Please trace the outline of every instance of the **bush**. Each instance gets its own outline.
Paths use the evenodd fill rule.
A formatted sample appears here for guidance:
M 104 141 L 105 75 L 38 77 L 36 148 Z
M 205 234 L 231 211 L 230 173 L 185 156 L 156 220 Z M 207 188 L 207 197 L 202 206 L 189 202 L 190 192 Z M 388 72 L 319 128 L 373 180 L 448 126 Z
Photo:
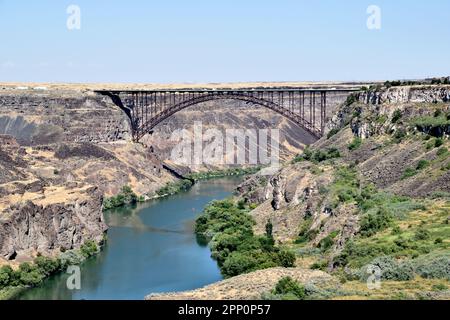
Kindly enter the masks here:
M 439 283 L 441 284 L 436 284 L 432 286 L 432 289 L 435 291 L 444 291 L 448 289 L 448 288 L 445 284 Z
M 380 231 L 384 230 L 390 226 L 392 221 L 392 215 L 387 210 L 383 208 L 379 208 L 376 212 L 370 213 L 365 214 L 362 218 L 360 224 L 360 235 L 367 237 L 371 236 Z
M 401 228 L 397 225 L 395 225 L 392 229 L 392 230 L 391 234 L 393 235 L 397 235 L 401 234 Z
M 88 258 L 94 255 L 98 252 L 98 248 L 96 243 L 94 241 L 90 240 L 88 240 L 80 247 L 80 251 L 82 255 L 86 258 Z
M 435 144 L 434 147 L 437 148 L 441 147 L 444 143 L 443 139 L 442 138 L 438 138 L 435 140 Z
M 310 161 L 314 163 L 319 163 L 324 161 L 341 157 L 341 155 L 338 149 L 336 148 L 329 148 L 324 151 L 322 150 L 311 151 L 308 146 L 304 151 L 303 154 L 299 155 L 294 159 L 294 163 L 299 162 L 304 160 L 306 161 Z
M 42 274 L 44 274 L 46 277 L 51 275 L 57 271 L 61 269 L 61 263 L 59 259 L 53 259 L 41 256 L 40 256 L 36 258 L 34 262 L 37 267 L 38 267 Z
M 394 124 L 398 122 L 402 117 L 403 116 L 402 111 L 397 109 L 397 110 L 394 111 L 393 116 L 391 122 Z
M 275 246 L 275 242 L 272 235 L 272 225 L 269 221 L 266 225 L 266 236 L 254 236 L 253 231 L 254 220 L 248 213 L 248 209 L 240 207 L 230 200 L 223 201 L 214 201 L 207 206 L 201 216 L 197 218 L 195 226 L 195 232 L 200 239 L 210 242 L 210 246 L 212 253 L 212 257 L 217 260 L 222 273 L 226 277 L 230 277 L 256 270 L 279 266 L 288 267 L 293 267 L 295 260 L 295 255 L 290 252 L 282 250 Z
M 416 170 L 422 170 L 429 166 L 429 161 L 425 160 L 420 160 L 417 165 L 416 168 Z
M 427 240 L 431 237 L 430 232 L 422 228 L 419 228 L 414 235 L 414 240 L 419 241 L 423 240 Z
M 133 204 L 137 203 L 138 199 L 138 197 L 137 196 L 129 186 L 123 186 L 120 193 L 117 195 L 110 198 L 105 198 L 103 204 L 103 210 L 107 210 L 123 206 L 129 204 Z
M 303 300 L 307 297 L 306 296 L 305 288 L 296 281 L 294 280 L 290 277 L 285 277 L 281 279 L 280 279 L 276 285 L 272 293 L 281 296 L 282 299 L 285 298 L 293 297 L 299 300 Z
M 294 254 L 292 252 L 284 250 L 282 250 L 277 253 L 278 266 L 279 265 L 286 268 L 294 267 L 296 258 Z
M 443 156 L 448 154 L 448 149 L 444 147 L 440 148 L 437 152 L 437 156 Z
M 406 130 L 402 129 L 400 129 L 395 132 L 393 138 L 394 136 L 394 142 L 397 143 L 401 143 L 406 136 L 407 136 L 407 134 Z
M 368 271 L 369 266 L 374 266 L 380 268 L 381 274 L 381 279 L 383 280 L 402 281 L 406 281 L 414 279 L 414 270 L 413 265 L 409 262 L 398 262 L 393 258 L 389 256 L 382 256 L 373 260 L 370 264 L 363 267 L 360 271 L 360 281 L 366 281 L 370 275 Z
M 345 105 L 348 106 L 352 105 L 354 103 L 358 101 L 356 100 L 358 100 L 356 95 L 354 94 L 350 94 L 347 98 L 345 102 Z
M 351 151 L 357 150 L 362 144 L 362 139 L 358 137 L 355 137 L 353 141 L 348 145 L 348 149 Z
M 329 139 L 335 135 L 340 131 L 338 128 L 333 128 L 335 129 L 331 129 L 327 134 L 327 139 Z
M 191 180 L 189 180 L 185 179 L 185 180 L 178 181 L 173 183 L 169 183 L 165 186 L 157 191 L 156 193 L 160 196 L 166 196 L 175 194 L 180 192 L 185 191 L 192 187 L 193 183 Z
M 433 278 L 446 279 L 450 280 L 450 258 L 445 256 L 441 257 L 437 257 L 433 259 L 423 259 L 416 263 L 416 271 L 421 277 L 426 278 Z
M 412 168 L 407 168 L 404 172 L 401 178 L 403 180 L 411 177 L 416 175 L 417 173 L 416 169 Z
M 81 253 L 79 250 L 68 250 L 70 251 L 66 251 L 60 255 L 59 259 L 60 259 L 61 266 L 77 265 L 81 263 L 85 260 L 85 258 Z
M 315 262 L 311 265 L 310 269 L 315 270 L 320 270 L 324 271 L 326 270 L 328 266 L 328 262 L 325 260 L 324 261 L 316 262 Z
M 331 248 L 334 244 L 334 242 L 333 235 L 328 235 L 319 242 L 318 246 L 323 252 L 326 251 Z
M 0 269 L 0 288 L 3 288 L 10 285 L 13 282 L 14 278 L 14 272 L 12 268 L 10 266 L 6 265 L 7 266 L 2 266 Z

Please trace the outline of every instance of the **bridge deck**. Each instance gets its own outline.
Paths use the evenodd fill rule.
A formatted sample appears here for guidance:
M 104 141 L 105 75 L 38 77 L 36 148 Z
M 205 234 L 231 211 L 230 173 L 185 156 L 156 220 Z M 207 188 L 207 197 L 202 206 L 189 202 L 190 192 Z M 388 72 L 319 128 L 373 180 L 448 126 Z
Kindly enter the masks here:
M 361 87 L 347 88 L 332 88 L 324 87 L 326 88 L 314 87 L 304 87 L 294 88 L 290 87 L 284 88 L 279 87 L 275 88 L 253 88 L 225 89 L 227 88 L 219 89 L 210 88 L 200 89 L 157 89 L 133 90 L 124 89 L 126 90 L 96 90 L 93 92 L 102 93 L 109 93 L 118 94 L 122 93 L 126 94 L 147 93 L 158 93 L 162 92 L 169 93 L 190 93 L 194 92 L 205 93 L 229 93 L 234 92 L 238 93 L 251 92 L 338 92 L 355 92 L 361 90 Z

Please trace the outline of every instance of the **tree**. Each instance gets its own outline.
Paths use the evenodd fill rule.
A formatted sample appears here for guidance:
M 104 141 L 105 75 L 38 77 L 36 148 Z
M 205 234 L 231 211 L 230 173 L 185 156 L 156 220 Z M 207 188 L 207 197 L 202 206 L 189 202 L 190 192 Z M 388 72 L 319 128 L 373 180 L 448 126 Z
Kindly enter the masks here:
M 11 267 L 7 265 L 0 268 L 0 288 L 4 287 L 9 286 L 11 281 L 13 277 L 12 277 L 14 272 L 12 268 Z
M 255 268 L 258 262 L 254 257 L 250 255 L 245 252 L 241 252 L 237 251 L 230 254 L 225 261 L 221 269 L 224 276 L 227 277 L 231 277 L 251 271 Z
M 292 252 L 284 250 L 282 250 L 278 252 L 277 257 L 280 265 L 285 268 L 294 267 L 296 258 L 294 254 Z

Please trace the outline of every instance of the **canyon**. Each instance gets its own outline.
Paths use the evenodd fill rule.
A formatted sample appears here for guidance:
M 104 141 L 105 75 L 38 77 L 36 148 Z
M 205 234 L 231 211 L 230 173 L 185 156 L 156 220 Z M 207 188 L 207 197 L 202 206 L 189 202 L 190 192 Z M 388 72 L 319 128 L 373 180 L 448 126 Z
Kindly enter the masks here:
M 41 255 L 56 257 L 62 252 L 79 248 L 89 240 L 101 245 L 107 230 L 102 211 L 103 199 L 119 194 L 123 186 L 128 186 L 145 201 L 156 196 L 158 190 L 190 173 L 225 169 L 225 166 L 202 165 L 192 168 L 176 165 L 170 161 L 170 154 L 176 143 L 169 140 L 175 129 L 191 130 L 195 121 L 201 121 L 204 129 L 213 128 L 224 131 L 229 128 L 279 129 L 282 167 L 272 176 L 252 175 L 237 188 L 237 198 L 252 206 L 250 214 L 255 222 L 254 234 L 265 234 L 268 221 L 273 225 L 273 235 L 275 242 L 297 253 L 296 267 L 292 269 L 268 269 L 242 275 L 190 292 L 149 295 L 148 299 L 201 299 L 206 297 L 234 299 L 262 298 L 282 277 L 289 276 L 316 290 L 347 291 L 339 297 L 350 296 L 350 287 L 361 287 L 356 283 L 341 284 L 336 271 L 349 243 L 360 240 L 361 224 L 368 213 L 362 212 L 358 201 L 367 186 L 375 194 L 388 193 L 408 200 L 397 200 L 410 209 L 393 209 L 408 217 L 396 222 L 404 233 L 412 232 L 421 223 L 427 227 L 428 222 L 447 219 L 450 215 L 447 198 L 450 193 L 449 157 L 444 149 L 448 147 L 449 126 L 444 118 L 450 111 L 450 87 L 443 85 L 427 85 L 367 88 L 353 96 L 334 96 L 330 98 L 326 136 L 314 143 L 292 123 L 268 110 L 236 101 L 207 102 L 180 112 L 162 123 L 139 143 L 132 143 L 130 125 L 126 116 L 109 98 L 95 94 L 93 90 L 108 86 L 56 85 L 45 84 L 24 86 L 0 84 L 0 265 L 8 264 L 16 267 Z M 419 258 L 447 259 L 448 247 L 447 227 L 439 225 L 440 243 L 429 247 L 426 254 L 420 253 Z M 441 280 L 430 280 L 424 284 L 424 294 L 436 298 L 446 297 L 445 292 L 433 293 L 430 288 Z M 345 266 L 345 273 L 351 273 L 356 266 Z M 358 181 L 336 181 L 341 173 L 344 178 Z M 431 123 L 417 123 L 420 119 Z M 271 279 L 261 284 L 260 279 Z M 366 289 L 359 289 L 357 296 Z
M 282 159 L 289 159 L 302 150 L 305 144 L 311 142 L 300 130 L 284 118 L 265 109 L 230 100 L 219 104 L 210 102 L 193 107 L 176 114 L 162 124 L 140 143 L 132 143 L 129 119 L 109 98 L 95 93 L 94 89 L 117 86 L 109 85 L 2 84 L 0 88 L 0 221 L 0 263 L 18 264 L 25 261 L 30 261 L 39 254 L 56 256 L 62 251 L 78 248 L 86 241 L 94 240 L 99 244 L 106 229 L 102 216 L 102 198 L 117 195 L 124 186 L 129 186 L 137 195 L 149 200 L 156 195 L 156 191 L 183 175 L 191 173 L 193 169 L 171 163 L 170 154 L 176 142 L 169 140 L 174 130 L 181 129 L 191 130 L 195 121 L 201 121 L 205 130 L 212 127 L 225 132 L 226 128 L 280 129 L 280 151 Z M 197 171 L 221 170 L 224 166 L 201 165 L 193 170 Z M 336 106 L 345 99 L 343 95 L 330 99 L 330 105 Z

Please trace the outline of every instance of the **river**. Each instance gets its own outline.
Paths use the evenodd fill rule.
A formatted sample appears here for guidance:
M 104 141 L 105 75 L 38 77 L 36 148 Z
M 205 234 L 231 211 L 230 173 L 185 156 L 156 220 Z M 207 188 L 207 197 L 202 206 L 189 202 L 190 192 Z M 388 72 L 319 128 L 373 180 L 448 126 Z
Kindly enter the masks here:
M 178 291 L 195 289 L 222 279 L 217 263 L 210 256 L 209 247 L 198 243 L 193 230 L 195 218 L 201 213 L 206 204 L 215 199 L 223 199 L 231 195 L 241 178 L 231 178 L 202 181 L 193 186 L 190 190 L 164 199 L 155 200 L 132 207 L 119 208 L 105 213 L 105 219 L 109 227 L 107 243 L 101 253 L 81 265 L 81 290 L 68 290 L 66 284 L 69 274 L 61 273 L 48 279 L 40 286 L 26 291 L 17 299 L 30 300 L 73 300 L 136 299 L 141 300 L 149 293 Z

